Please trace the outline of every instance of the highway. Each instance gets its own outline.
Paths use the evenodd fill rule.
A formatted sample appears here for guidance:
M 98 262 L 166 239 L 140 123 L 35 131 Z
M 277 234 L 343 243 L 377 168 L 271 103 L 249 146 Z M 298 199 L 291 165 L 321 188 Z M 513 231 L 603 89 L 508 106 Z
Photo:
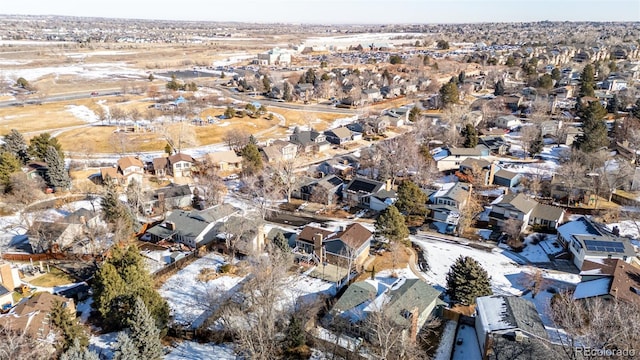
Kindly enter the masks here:
M 0 101 L 0 108 L 4 107 L 28 105 L 33 105 L 45 103 L 74 100 L 96 97 L 90 94 L 92 92 L 84 91 L 82 92 L 76 92 L 61 94 L 52 95 L 40 98 L 36 94 L 26 98 L 24 103 L 18 100 Z M 121 94 L 121 90 L 117 89 L 107 89 L 99 92 L 99 97 L 110 96 L 116 96 Z

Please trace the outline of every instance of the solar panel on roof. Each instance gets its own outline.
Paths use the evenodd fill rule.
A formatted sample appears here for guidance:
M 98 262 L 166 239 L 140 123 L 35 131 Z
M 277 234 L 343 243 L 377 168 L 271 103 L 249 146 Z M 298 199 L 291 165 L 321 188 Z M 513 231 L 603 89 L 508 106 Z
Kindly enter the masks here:
M 587 250 L 592 251 L 624 253 L 624 245 L 622 242 L 604 241 L 588 240 L 584 241 Z

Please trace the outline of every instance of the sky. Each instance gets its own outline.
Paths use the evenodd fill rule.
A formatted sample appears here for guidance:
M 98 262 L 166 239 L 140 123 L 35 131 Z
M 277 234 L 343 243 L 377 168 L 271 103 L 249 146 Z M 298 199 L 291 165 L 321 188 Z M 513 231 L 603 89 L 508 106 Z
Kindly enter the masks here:
M 495 0 L 491 1 L 475 0 L 170 0 L 3 0 L 0 13 L 5 14 L 38 15 L 61 15 L 122 18 L 181 20 L 231 21 L 269 23 L 362 24 L 421 23 L 459 23 L 553 21 L 640 21 L 640 0 Z

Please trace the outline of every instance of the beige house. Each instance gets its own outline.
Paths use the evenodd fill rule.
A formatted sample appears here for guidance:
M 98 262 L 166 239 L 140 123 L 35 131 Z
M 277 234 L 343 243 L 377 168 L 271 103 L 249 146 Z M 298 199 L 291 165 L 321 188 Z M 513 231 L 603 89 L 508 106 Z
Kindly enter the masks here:
M 228 151 L 221 151 L 217 152 L 209 153 L 205 155 L 205 161 L 219 169 L 221 171 L 227 171 L 242 170 L 242 157 L 237 155 L 234 151 L 230 150 Z

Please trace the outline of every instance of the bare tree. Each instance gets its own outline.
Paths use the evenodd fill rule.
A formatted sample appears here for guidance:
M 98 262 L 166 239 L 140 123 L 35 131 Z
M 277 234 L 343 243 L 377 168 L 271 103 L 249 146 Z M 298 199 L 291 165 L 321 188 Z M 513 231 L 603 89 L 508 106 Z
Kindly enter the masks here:
M 273 201 L 276 200 L 281 199 L 282 190 L 279 186 L 279 183 L 267 174 L 259 176 L 254 175 L 243 178 L 244 192 L 254 204 L 256 208 L 264 219 L 278 210 L 273 207 Z
M 194 177 L 194 181 L 197 183 L 198 195 L 204 202 L 205 206 L 209 207 L 214 205 L 221 204 L 227 192 L 227 189 L 222 179 L 219 175 L 216 167 L 208 161 L 204 161 L 198 165 L 198 172 Z
M 130 141 L 127 135 L 124 131 L 113 132 L 109 137 L 109 142 L 115 152 L 120 155 L 123 155 L 130 152 Z
M 520 133 L 520 138 L 521 146 L 524 152 L 523 156 L 525 159 L 530 156 L 531 146 L 534 140 L 538 138 L 540 134 L 540 129 L 537 125 L 533 124 L 529 126 L 522 126 Z
M 269 167 L 267 172 L 271 172 L 272 176 L 276 182 L 283 191 L 286 197 L 287 202 L 291 202 L 291 195 L 298 183 L 298 175 L 296 172 L 298 165 L 298 161 L 296 157 L 292 159 L 279 161 L 273 166 Z
M 53 347 L 47 348 L 48 343 L 34 339 L 22 331 L 13 331 L 9 328 L 1 327 L 0 325 L 0 359 L 25 360 L 43 360 L 52 358 L 55 349 Z
M 567 205 L 568 207 L 573 199 L 574 201 L 576 195 L 575 191 L 578 186 L 582 185 L 585 181 L 586 168 L 583 162 L 576 156 L 572 155 L 570 159 L 562 164 L 557 171 L 557 175 L 559 180 L 567 190 Z M 575 155 L 575 151 L 571 153 Z
M 501 226 L 501 231 L 509 236 L 510 240 L 513 241 L 511 244 L 517 244 L 522 230 L 523 221 L 519 220 L 515 218 L 510 218 L 505 220 L 502 227 Z
M 194 127 L 184 122 L 181 122 L 177 124 L 165 124 L 160 128 L 163 136 L 175 153 L 180 153 L 183 147 L 197 146 L 198 142 Z
M 483 208 L 480 201 L 474 193 L 471 193 L 469 196 L 467 201 L 460 211 L 460 215 L 458 221 L 457 229 L 458 235 L 462 236 L 470 230 L 475 222 L 475 217 L 481 212 Z
M 290 279 L 285 270 L 292 264 L 291 254 L 271 248 L 268 255 L 256 255 L 248 258 L 250 277 L 245 283 L 241 291 L 242 301 L 229 300 L 221 309 L 221 319 L 225 327 L 231 331 L 235 338 L 235 343 L 240 351 L 252 359 L 273 359 L 279 357 L 281 349 L 281 335 L 286 327 L 293 304 L 287 301 L 283 291 Z
M 230 149 L 238 153 L 249 143 L 250 134 L 244 130 L 231 130 L 227 131 L 224 137 L 224 141 Z

